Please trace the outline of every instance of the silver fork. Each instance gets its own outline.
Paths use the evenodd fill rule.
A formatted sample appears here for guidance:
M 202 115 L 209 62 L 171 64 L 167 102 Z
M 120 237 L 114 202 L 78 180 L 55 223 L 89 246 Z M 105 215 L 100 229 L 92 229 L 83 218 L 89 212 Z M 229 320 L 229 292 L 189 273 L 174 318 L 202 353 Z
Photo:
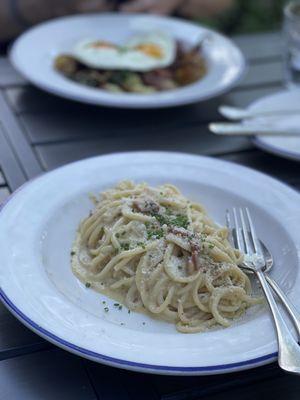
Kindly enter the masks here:
M 232 230 L 236 246 L 239 250 L 245 254 L 243 263 L 247 268 L 252 270 L 256 275 L 261 285 L 263 291 L 267 299 L 273 318 L 276 330 L 278 345 L 278 363 L 281 368 L 289 372 L 300 374 L 300 347 L 294 338 L 286 324 L 277 305 L 263 271 L 265 264 L 264 255 L 248 208 L 242 209 L 233 208 L 232 213 L 233 219 L 227 209 L 226 215 L 227 223 Z

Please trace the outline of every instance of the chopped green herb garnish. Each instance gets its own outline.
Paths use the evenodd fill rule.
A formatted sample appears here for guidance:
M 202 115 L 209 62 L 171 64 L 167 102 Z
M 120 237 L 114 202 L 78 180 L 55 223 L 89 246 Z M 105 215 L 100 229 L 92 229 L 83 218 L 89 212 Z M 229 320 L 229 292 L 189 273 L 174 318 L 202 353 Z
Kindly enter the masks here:
M 131 73 L 128 71 L 115 71 L 112 74 L 111 78 L 110 76 L 110 83 L 113 83 L 118 85 L 122 85 L 128 78 L 133 73 Z M 126 47 L 124 46 L 121 48 L 119 48 L 119 52 L 121 52 L 121 53 L 126 51 Z
M 175 226 L 181 227 L 185 229 L 189 228 L 188 227 L 189 222 L 187 216 L 183 215 L 177 215 L 173 221 L 172 219 L 172 224 L 177 225 Z
M 169 225 L 170 223 L 169 219 L 164 216 L 160 214 L 155 213 L 153 214 L 152 214 L 161 225 L 165 225 L 163 224 Z
M 122 310 L 122 305 L 119 305 L 118 308 L 120 310 Z
M 141 323 L 144 325 L 145 325 L 145 322 Z
M 119 306 L 119 303 L 114 303 L 114 306 L 117 307 Z
M 131 312 L 131 310 L 128 310 L 128 314 L 132 313 Z
M 118 238 L 120 237 L 120 234 L 118 233 L 117 232 L 115 236 Z
M 209 247 L 211 249 L 215 247 L 215 245 L 213 244 L 209 244 L 208 248 Z
M 124 325 L 123 321 L 122 323 L 121 321 L 120 325 Z
M 130 249 L 130 247 L 129 243 L 121 243 L 121 249 L 126 251 Z
M 75 251 L 71 251 L 70 255 L 73 256 L 76 254 Z
M 172 216 L 172 212 L 171 209 L 166 207 L 166 215 L 170 216 L 171 214 Z
M 104 309 L 105 312 L 108 312 L 109 310 L 108 306 L 107 308 L 106 306 Z
M 90 288 L 91 287 L 91 283 L 87 282 L 86 281 L 85 286 L 86 288 Z
M 146 247 L 144 242 L 137 242 L 137 246 L 139 246 L 143 248 L 144 250 L 145 248 Z
M 147 231 L 147 239 L 149 240 L 153 238 L 159 239 L 163 237 L 164 236 L 164 232 L 163 229 L 158 229 L 156 230 L 151 230 Z
M 153 213 L 152 216 L 162 225 L 174 226 L 181 227 L 187 230 L 189 223 L 188 219 L 186 215 L 172 215 L 170 210 L 166 211 L 166 215 L 162 215 L 157 213 Z
M 207 234 L 201 233 L 200 238 L 200 239 L 202 242 L 206 240 Z

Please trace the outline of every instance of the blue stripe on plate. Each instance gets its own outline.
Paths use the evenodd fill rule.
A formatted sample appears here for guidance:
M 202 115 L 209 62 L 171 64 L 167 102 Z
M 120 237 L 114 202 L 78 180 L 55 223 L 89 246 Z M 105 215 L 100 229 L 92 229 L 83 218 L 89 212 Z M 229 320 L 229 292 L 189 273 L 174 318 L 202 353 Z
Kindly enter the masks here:
M 278 356 L 278 353 L 272 353 L 256 358 L 236 363 L 222 364 L 214 366 L 198 367 L 179 367 L 156 365 L 147 364 L 128 361 L 111 357 L 91 351 L 75 345 L 53 334 L 40 326 L 30 319 L 24 314 L 11 302 L 2 289 L 0 289 L 0 295 L 1 299 L 15 314 L 35 331 L 41 334 L 52 341 L 56 342 L 58 345 L 63 346 L 86 356 L 98 359 L 99 361 L 108 362 L 122 367 L 126 366 L 135 368 L 148 369 L 160 371 L 193 372 L 208 372 L 217 371 L 236 368 L 239 367 L 251 365 L 274 359 Z

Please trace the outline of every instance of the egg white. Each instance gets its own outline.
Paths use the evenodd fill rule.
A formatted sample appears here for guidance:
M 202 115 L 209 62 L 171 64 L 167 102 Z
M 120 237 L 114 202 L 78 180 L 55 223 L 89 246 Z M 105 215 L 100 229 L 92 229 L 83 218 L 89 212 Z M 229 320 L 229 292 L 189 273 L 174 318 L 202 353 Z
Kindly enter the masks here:
M 172 64 L 175 58 L 176 48 L 175 40 L 169 35 L 163 32 L 150 32 L 148 33 L 138 34 L 133 37 L 123 46 L 108 47 L 94 46 L 95 40 L 83 40 L 76 44 L 72 53 L 75 58 L 86 66 L 99 69 L 114 70 L 128 70 L 140 72 L 166 67 Z M 139 46 L 150 45 L 159 50 L 160 55 L 154 55 L 148 54 L 138 48 Z

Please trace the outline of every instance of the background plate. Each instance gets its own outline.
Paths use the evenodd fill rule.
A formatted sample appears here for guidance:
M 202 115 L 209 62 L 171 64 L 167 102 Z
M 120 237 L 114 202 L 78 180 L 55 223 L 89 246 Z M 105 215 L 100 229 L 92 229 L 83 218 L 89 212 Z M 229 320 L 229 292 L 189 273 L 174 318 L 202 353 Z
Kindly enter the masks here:
M 16 69 L 32 83 L 42 89 L 54 94 L 74 100 L 93 104 L 131 108 L 155 108 L 181 105 L 203 100 L 216 96 L 232 87 L 240 77 L 245 68 L 245 64 L 243 56 L 239 49 L 228 39 L 221 35 L 198 25 L 175 18 L 145 15 L 141 14 L 136 15 L 112 13 L 105 14 L 89 14 L 59 18 L 36 26 L 27 31 L 16 40 L 10 52 L 10 59 Z M 53 61 L 58 54 L 67 53 L 77 41 L 86 38 L 104 39 L 121 44 L 137 30 L 147 28 L 165 30 L 175 37 L 191 45 L 195 44 L 206 35 L 210 36 L 209 43 L 205 48 L 205 54 L 208 64 L 208 73 L 204 78 L 195 83 L 176 90 L 144 95 L 139 94 L 111 93 L 72 82 L 61 75 L 53 69 Z
M 280 116 L 273 118 L 264 118 L 265 121 L 273 121 L 283 129 L 288 127 L 299 128 L 299 137 L 289 137 L 281 136 L 277 137 L 273 136 L 257 136 L 252 140 L 258 147 L 270 153 L 278 155 L 282 157 L 298 161 L 300 161 L 300 115 L 293 115 L 289 114 L 285 115 L 280 114 Z M 293 109 L 300 104 L 300 90 L 286 90 L 272 95 L 261 98 L 250 105 L 249 109 L 255 111 L 261 111 Z

